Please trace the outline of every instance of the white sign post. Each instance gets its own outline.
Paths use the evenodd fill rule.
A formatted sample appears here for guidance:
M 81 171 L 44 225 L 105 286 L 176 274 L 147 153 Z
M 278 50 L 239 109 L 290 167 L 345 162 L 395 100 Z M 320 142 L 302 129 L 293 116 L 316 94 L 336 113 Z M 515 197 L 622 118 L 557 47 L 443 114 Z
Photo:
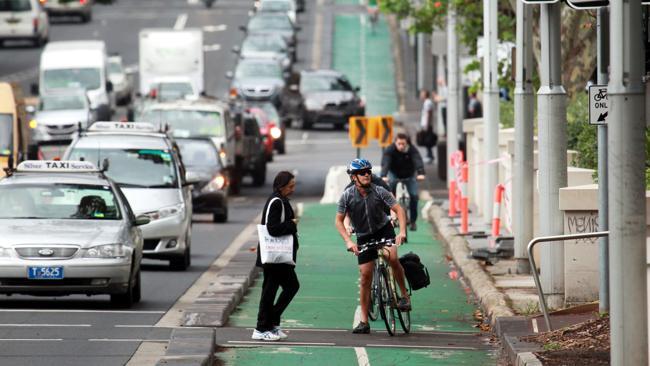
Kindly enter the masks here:
M 593 125 L 607 125 L 608 109 L 608 98 L 607 85 L 590 85 L 589 88 L 589 123 Z

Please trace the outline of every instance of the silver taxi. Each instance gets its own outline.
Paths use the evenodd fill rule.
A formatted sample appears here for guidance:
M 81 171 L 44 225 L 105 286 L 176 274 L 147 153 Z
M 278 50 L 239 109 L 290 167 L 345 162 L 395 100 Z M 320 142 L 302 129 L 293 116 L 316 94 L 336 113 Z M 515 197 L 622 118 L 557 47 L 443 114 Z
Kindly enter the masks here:
M 81 133 L 73 141 L 64 154 L 64 159 L 98 162 L 108 159 L 109 165 L 106 175 L 118 184 L 127 198 L 136 215 L 147 215 L 151 222 L 141 227 L 144 238 L 144 257 L 170 261 L 170 267 L 175 270 L 183 270 L 191 265 L 191 222 L 192 208 L 191 185 L 196 181 L 191 174 L 187 177 L 176 144 L 168 135 L 149 123 L 117 122 L 96 122 L 86 131 Z
M 141 299 L 140 269 L 143 240 L 139 226 L 148 223 L 149 219 L 143 216 L 137 217 L 133 214 L 126 199 L 116 184 L 106 177 L 91 162 L 67 161 L 25 161 L 18 165 L 17 169 L 0 181 L 0 293 L 8 294 L 53 295 L 84 294 L 110 294 L 112 303 L 121 306 L 130 306 Z

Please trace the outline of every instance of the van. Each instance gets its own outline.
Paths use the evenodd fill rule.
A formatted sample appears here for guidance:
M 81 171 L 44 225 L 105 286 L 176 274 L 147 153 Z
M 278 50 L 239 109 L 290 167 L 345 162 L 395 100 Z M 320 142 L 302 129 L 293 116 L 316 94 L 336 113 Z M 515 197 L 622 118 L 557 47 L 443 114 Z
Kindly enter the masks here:
M 91 108 L 95 111 L 98 120 L 110 120 L 115 106 L 115 99 L 113 95 L 113 85 L 108 79 L 108 58 L 104 41 L 72 41 L 52 42 L 46 46 L 41 56 L 38 86 L 32 86 L 32 92 L 41 95 L 49 94 L 54 91 L 62 89 L 82 89 L 86 90 L 90 103 Z
M 26 117 L 19 88 L 8 83 L 0 82 L 0 177 L 5 175 L 4 168 L 14 168 L 25 156 L 29 137 L 27 132 Z
M 5 41 L 22 40 L 28 40 L 32 42 L 35 47 L 40 47 L 49 41 L 49 23 L 47 14 L 42 7 L 38 0 L 14 0 L 10 1 L 4 0 L 0 0 L 0 47 Z

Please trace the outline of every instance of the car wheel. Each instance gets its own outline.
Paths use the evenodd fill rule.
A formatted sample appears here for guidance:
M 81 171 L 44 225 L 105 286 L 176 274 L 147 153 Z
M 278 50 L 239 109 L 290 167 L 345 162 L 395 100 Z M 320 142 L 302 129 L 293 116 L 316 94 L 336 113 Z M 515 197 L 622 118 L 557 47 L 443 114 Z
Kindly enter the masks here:
M 286 150 L 285 139 L 281 140 L 278 146 L 277 150 L 280 155 L 282 155 L 286 154 Z
M 187 247 L 182 257 L 174 258 L 170 260 L 170 268 L 173 270 L 177 271 L 186 270 L 191 264 L 191 252 L 189 247 Z
M 226 206 L 222 212 L 216 213 L 218 212 L 213 213 L 213 222 L 218 223 L 223 223 L 227 222 L 228 218 L 228 210 Z
M 136 281 L 135 285 L 133 289 L 133 301 L 137 303 L 141 301 L 141 273 L 139 269 L 136 276 Z
M 130 280 L 128 288 L 126 292 L 121 294 L 111 294 L 110 299 L 111 303 L 117 307 L 124 308 L 128 308 L 132 306 L 135 302 L 139 300 L 140 295 L 137 294 L 138 300 L 135 299 L 136 295 L 135 290 L 140 291 L 140 283 L 139 270 L 134 279 Z M 133 282 L 136 281 L 136 284 Z
M 241 189 L 241 184 L 243 173 L 241 165 L 242 165 L 238 157 L 234 168 L 232 168 L 230 178 L 229 193 L 235 195 L 240 193 Z
M 258 164 L 258 165 L 254 171 L 253 172 L 253 185 L 259 187 L 264 185 L 266 178 L 266 162 L 262 161 L 261 160 Z
M 272 162 L 274 158 L 272 151 L 271 153 L 266 154 L 266 161 L 268 162 Z

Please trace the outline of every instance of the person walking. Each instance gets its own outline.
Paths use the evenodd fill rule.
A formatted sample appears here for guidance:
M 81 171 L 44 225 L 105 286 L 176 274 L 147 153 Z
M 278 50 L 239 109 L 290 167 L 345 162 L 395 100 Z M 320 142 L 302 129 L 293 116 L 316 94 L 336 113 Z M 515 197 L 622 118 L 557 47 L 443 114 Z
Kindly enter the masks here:
M 260 249 L 258 244 L 257 257 L 257 266 L 263 268 L 263 281 L 256 327 L 251 339 L 266 341 L 276 341 L 287 338 L 287 334 L 280 329 L 281 316 L 299 290 L 299 282 L 295 270 L 295 266 L 290 264 L 261 264 Z M 273 192 L 267 200 L 263 210 L 261 224 L 267 226 L 268 231 L 271 236 L 278 236 L 293 235 L 293 261 L 296 262 L 296 256 L 298 248 L 297 223 L 289 198 L 295 191 L 296 182 L 295 177 L 291 172 L 281 171 L 276 176 L 273 183 Z M 276 302 L 276 293 L 281 286 L 282 290 Z
M 428 141 L 424 145 L 427 154 L 426 157 L 426 163 L 433 163 L 433 153 L 432 149 L 434 145 L 432 143 L 434 139 L 433 137 L 434 133 L 434 104 L 430 92 L 423 88 L 420 92 L 420 98 L 422 102 L 422 106 L 420 122 L 420 128 L 425 134 L 429 138 L 425 139 Z
M 480 101 L 477 96 L 477 94 L 475 91 L 471 91 L 469 99 L 468 101 L 467 112 L 468 118 L 479 118 L 483 116 L 482 109 L 482 105 Z

